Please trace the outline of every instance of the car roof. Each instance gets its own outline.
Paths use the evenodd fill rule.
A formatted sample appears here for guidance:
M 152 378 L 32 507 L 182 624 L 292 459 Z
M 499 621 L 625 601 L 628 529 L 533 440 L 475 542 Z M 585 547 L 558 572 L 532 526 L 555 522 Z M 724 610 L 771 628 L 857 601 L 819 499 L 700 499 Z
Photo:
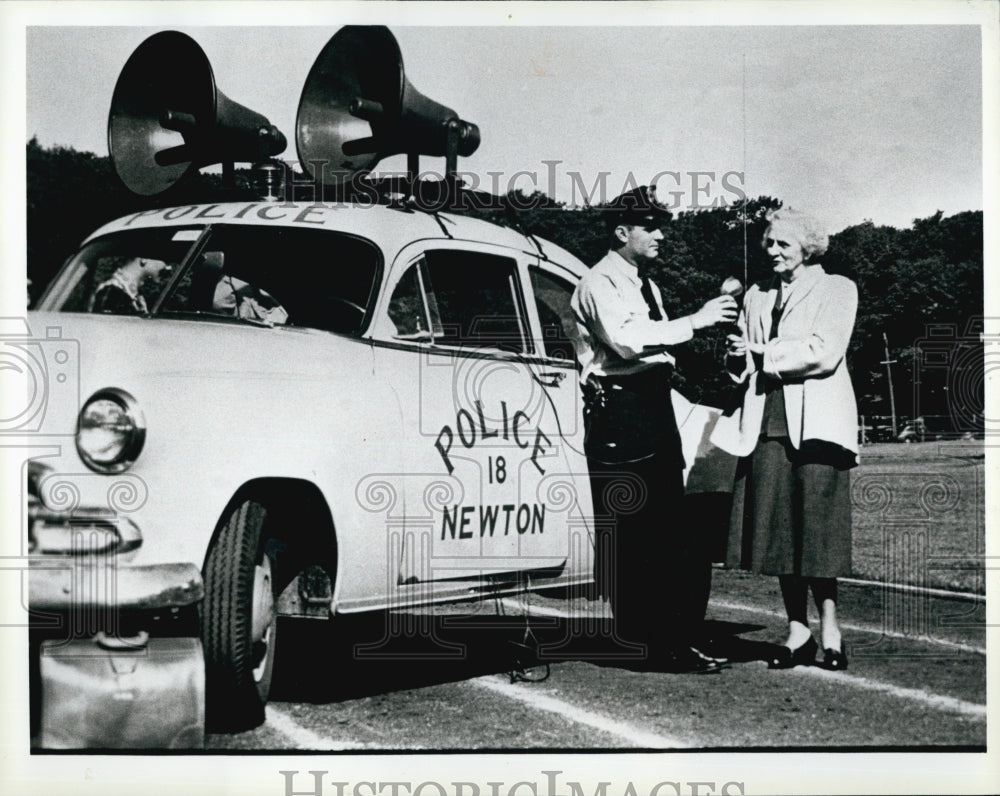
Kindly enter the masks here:
M 533 253 L 540 247 L 545 256 L 580 277 L 587 270 L 578 259 L 558 245 L 538 238 L 538 247 L 525 235 L 517 230 L 478 219 L 451 213 L 431 213 L 372 204 L 337 203 L 272 202 L 252 201 L 174 206 L 140 211 L 111 221 L 93 232 L 84 243 L 116 231 L 210 224 L 233 224 L 272 227 L 321 229 L 361 236 L 374 242 L 381 248 L 388 262 L 392 262 L 400 250 L 416 240 L 449 239 L 477 242 Z

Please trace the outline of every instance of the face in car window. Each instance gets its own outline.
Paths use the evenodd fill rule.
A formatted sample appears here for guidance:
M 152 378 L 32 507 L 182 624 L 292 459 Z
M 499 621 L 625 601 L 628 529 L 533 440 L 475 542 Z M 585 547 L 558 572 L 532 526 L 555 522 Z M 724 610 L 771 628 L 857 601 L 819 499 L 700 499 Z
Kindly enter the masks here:
M 49 289 L 42 303 L 43 309 L 69 312 L 87 312 L 105 314 L 145 314 L 153 310 L 201 233 L 199 228 L 158 228 L 125 231 L 105 236 L 89 243 L 70 261 Z
M 121 314 L 146 314 L 149 310 L 149 299 L 155 300 L 172 270 L 172 265 L 160 259 L 140 256 L 116 256 L 103 258 L 99 262 L 98 271 L 110 271 L 108 278 L 99 283 L 91 296 L 88 307 L 90 312 Z

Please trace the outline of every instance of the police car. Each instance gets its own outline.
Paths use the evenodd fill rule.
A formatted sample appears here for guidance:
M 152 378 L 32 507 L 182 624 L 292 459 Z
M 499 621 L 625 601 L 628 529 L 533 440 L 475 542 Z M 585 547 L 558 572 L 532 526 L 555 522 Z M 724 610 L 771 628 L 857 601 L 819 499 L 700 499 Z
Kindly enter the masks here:
M 39 746 L 198 746 L 206 707 L 209 727 L 234 731 L 261 722 L 274 663 L 279 615 L 320 616 L 390 610 L 591 580 L 593 523 L 568 299 L 585 266 L 552 243 L 452 212 L 423 210 L 406 200 L 286 202 L 273 198 L 139 210 L 93 232 L 53 281 L 28 320 L 74 388 L 49 390 L 45 433 L 73 440 L 30 462 L 30 603 L 37 622 L 35 660 L 41 699 Z M 211 90 L 213 102 L 203 102 L 197 75 L 162 87 L 157 63 L 198 61 L 198 45 L 171 31 L 143 44 L 121 74 L 110 121 L 112 155 L 122 180 L 137 193 L 151 194 L 216 157 L 212 148 L 277 137 L 259 117 Z M 315 97 L 363 125 L 383 155 L 389 134 L 422 141 L 421 152 L 455 157 L 478 132 L 406 84 L 394 40 L 384 29 L 344 28 L 321 55 L 304 92 L 298 127 L 300 161 L 324 143 Z M 365 71 L 377 46 L 397 70 L 396 89 L 369 88 Z

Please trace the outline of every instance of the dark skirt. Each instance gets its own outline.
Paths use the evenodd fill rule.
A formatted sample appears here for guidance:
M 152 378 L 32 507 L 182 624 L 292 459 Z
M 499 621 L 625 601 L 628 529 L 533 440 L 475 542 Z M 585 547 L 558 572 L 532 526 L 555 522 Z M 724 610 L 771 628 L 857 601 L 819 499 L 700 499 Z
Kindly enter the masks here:
M 740 461 L 737 471 L 726 564 L 765 574 L 778 575 L 794 574 L 806 577 L 837 577 L 851 575 L 851 529 L 850 470 L 854 458 L 835 445 L 808 440 L 797 451 L 786 437 L 762 437 L 751 455 Z

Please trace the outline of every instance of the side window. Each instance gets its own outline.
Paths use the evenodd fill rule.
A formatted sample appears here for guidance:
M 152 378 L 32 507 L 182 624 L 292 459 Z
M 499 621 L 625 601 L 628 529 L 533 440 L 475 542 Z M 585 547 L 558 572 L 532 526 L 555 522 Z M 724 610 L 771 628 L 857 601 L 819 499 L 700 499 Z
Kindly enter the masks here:
M 435 328 L 435 339 L 439 344 L 483 348 L 492 348 L 519 353 L 529 353 L 531 348 L 518 278 L 516 260 L 484 253 L 443 250 L 427 252 L 427 282 L 424 286 L 432 319 L 435 313 L 440 320 L 440 335 Z
M 575 349 L 573 341 L 576 337 L 576 321 L 570 305 L 574 287 L 571 283 L 536 268 L 529 268 L 530 278 L 542 329 L 542 344 L 546 357 L 575 364 Z
M 515 260 L 485 253 L 443 250 L 428 252 L 423 259 L 409 267 L 394 289 L 387 308 L 387 313 L 395 328 L 394 339 L 427 341 L 439 345 L 475 348 L 492 348 L 519 353 L 532 351 Z
M 387 308 L 387 313 L 395 328 L 393 335 L 394 339 L 405 340 L 431 341 L 435 338 L 431 330 L 436 327 L 440 334 L 440 327 L 431 316 L 424 300 L 424 292 L 422 286 L 426 281 L 426 264 L 421 260 L 409 267 L 395 287 Z

